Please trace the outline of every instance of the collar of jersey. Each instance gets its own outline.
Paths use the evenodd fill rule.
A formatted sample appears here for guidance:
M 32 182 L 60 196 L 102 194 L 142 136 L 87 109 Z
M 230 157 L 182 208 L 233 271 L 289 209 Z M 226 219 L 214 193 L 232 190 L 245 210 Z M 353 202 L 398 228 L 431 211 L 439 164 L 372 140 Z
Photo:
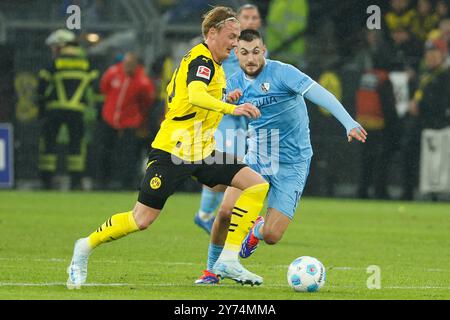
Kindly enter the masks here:
M 201 43 L 208 49 L 208 51 L 212 52 L 209 50 L 209 49 L 208 45 L 204 42 Z M 217 64 L 221 66 L 223 64 L 221 63 L 220 63 L 214 60 L 214 57 L 212 60 Z M 211 56 L 212 58 L 212 53 Z

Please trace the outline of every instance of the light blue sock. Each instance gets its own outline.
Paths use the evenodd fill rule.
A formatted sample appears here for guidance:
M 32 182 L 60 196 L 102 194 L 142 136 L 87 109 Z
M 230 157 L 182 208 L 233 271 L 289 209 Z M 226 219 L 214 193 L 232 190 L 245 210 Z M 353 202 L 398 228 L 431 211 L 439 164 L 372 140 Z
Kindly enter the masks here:
M 212 272 L 213 267 L 215 263 L 219 257 L 223 249 L 223 246 L 221 246 L 210 243 L 209 246 L 208 251 L 207 270 L 210 272 Z
M 216 203 L 215 207 L 216 205 L 216 208 L 221 204 L 224 196 L 224 192 L 216 192 L 216 197 L 215 199 Z
M 223 193 L 213 191 L 205 187 L 204 187 L 202 191 L 200 207 L 200 211 L 204 214 L 210 215 L 211 214 L 216 210 L 221 201 L 223 197 Z
M 260 227 L 264 225 L 264 221 L 259 221 L 261 222 L 258 222 L 256 226 L 254 228 L 254 232 L 255 238 L 256 236 L 259 240 L 263 240 L 263 236 L 260 232 Z

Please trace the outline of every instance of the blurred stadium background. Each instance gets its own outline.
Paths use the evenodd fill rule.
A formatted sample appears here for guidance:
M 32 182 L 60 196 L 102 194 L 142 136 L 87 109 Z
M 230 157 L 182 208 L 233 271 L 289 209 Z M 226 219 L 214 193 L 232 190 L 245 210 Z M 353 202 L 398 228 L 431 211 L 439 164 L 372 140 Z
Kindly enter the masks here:
M 0 299 L 376 299 L 449 299 L 449 245 L 450 143 L 450 119 L 450 85 L 448 46 L 450 31 L 448 0 L 254 0 L 17 0 L 0 2 L 0 192 Z M 385 71 L 392 83 L 393 104 L 386 103 L 391 113 L 373 114 L 380 122 L 363 122 L 369 133 L 367 144 L 347 143 L 343 129 L 335 119 L 308 102 L 314 155 L 310 174 L 299 211 L 279 246 L 261 246 L 259 254 L 249 262 L 251 270 L 264 275 L 266 283 L 259 289 L 237 286 L 231 282 L 214 288 L 196 287 L 192 284 L 203 266 L 209 237 L 191 222 L 199 203 L 201 186 L 193 181 L 186 183 L 164 208 L 163 223 L 155 223 L 150 232 L 143 232 L 100 249 L 92 262 L 87 286 L 80 291 L 65 290 L 66 272 L 75 239 L 121 208 L 129 208 L 133 203 L 149 146 L 165 114 L 165 88 L 180 59 L 200 36 L 201 17 L 213 4 L 237 7 L 252 2 L 259 7 L 263 23 L 262 31 L 269 50 L 269 57 L 294 64 L 336 95 L 352 116 L 362 122 L 358 101 L 369 101 L 365 85 L 373 79 L 369 71 L 375 66 Z M 40 97 L 38 93 L 41 70 L 52 63 L 52 50 L 45 42 L 55 30 L 67 28 L 67 7 L 78 5 L 81 15 L 81 28 L 73 30 L 93 69 L 100 75 L 92 84 L 94 96 L 84 115 L 87 158 L 80 191 L 70 192 L 70 176 L 60 156 L 51 188 L 56 192 L 40 192 L 45 188 L 39 170 L 39 142 L 44 123 L 39 114 Z M 116 175 L 108 184 L 102 183 L 99 168 L 105 165 L 101 154 L 104 98 L 100 92 L 100 77 L 129 52 L 135 52 L 155 88 L 143 126 L 131 136 L 138 144 L 135 184 L 124 186 Z M 315 296 L 294 294 L 287 285 L 285 273 L 289 262 L 301 255 L 317 256 L 327 268 L 327 285 Z M 368 290 L 368 265 L 382 268 L 383 290 Z M 371 15 L 366 10 L 372 4 L 381 8 L 381 30 L 368 31 L 367 20 Z M 423 100 L 440 107 L 425 115 L 414 113 L 414 102 L 424 90 Z M 65 127 L 57 133 L 58 153 L 68 154 L 68 131 Z M 445 62 L 431 69 L 425 54 L 440 51 Z M 119 173 L 129 170 L 130 162 L 114 155 Z M 413 200 L 417 202 L 355 200 L 350 198 L 372 198 Z M 428 133 L 422 143 L 420 134 L 423 128 L 439 129 Z M 382 182 L 387 194 L 375 188 L 374 181 Z M 443 203 L 424 203 L 417 200 L 437 200 Z M 361 185 L 371 186 L 363 191 Z
M 192 45 L 192 41 L 201 34 L 201 16 L 212 5 L 227 5 L 235 8 L 252 1 L 238 0 L 72 0 L 51 0 L 45 1 L 17 0 L 0 2 L 0 71 L 2 75 L 0 86 L 0 123 L 10 123 L 14 130 L 14 181 L 3 182 L 6 188 L 33 190 L 42 188 L 38 169 L 40 120 L 38 116 L 38 102 L 37 91 L 39 70 L 52 62 L 51 50 L 44 42 L 52 32 L 66 26 L 68 5 L 78 5 L 81 10 L 81 30 L 74 30 L 79 42 L 86 52 L 93 67 L 101 74 L 127 52 L 137 52 L 148 75 L 155 83 L 156 92 L 141 139 L 140 162 L 144 163 L 148 146 L 157 130 L 164 113 L 164 89 L 179 60 Z M 370 15 L 365 10 L 374 3 L 381 8 L 382 22 L 381 36 L 389 49 L 382 59 L 389 60 L 388 71 L 406 74 L 415 73 L 412 87 L 417 86 L 423 68 L 423 48 L 428 35 L 421 38 L 407 22 L 405 27 L 416 45 L 397 46 L 385 18 L 394 2 L 405 2 L 408 10 L 417 10 L 420 1 L 314 0 L 262 0 L 252 2 L 259 7 L 263 21 L 263 29 L 270 57 L 292 63 L 321 83 L 336 95 L 351 114 L 356 117 L 356 96 L 362 75 L 367 69 L 365 59 L 369 50 L 366 22 Z M 305 191 L 306 195 L 334 197 L 375 197 L 374 187 L 365 196 L 358 189 L 362 176 L 362 148 L 380 146 L 348 144 L 339 123 L 316 106 L 310 106 L 311 134 L 315 155 L 313 159 L 310 178 Z M 397 134 L 389 137 L 393 141 L 392 157 L 384 171 L 389 169 L 386 184 L 389 198 L 411 200 L 448 200 L 449 183 L 435 192 L 420 193 L 418 179 L 413 177 L 419 172 L 419 160 L 407 166 L 405 159 L 409 159 L 408 136 L 416 134 L 404 110 L 397 109 L 399 117 Z M 97 186 L 96 131 L 101 115 L 102 99 L 98 90 L 97 99 L 87 115 L 85 137 L 88 142 L 87 166 L 83 176 L 82 190 L 108 189 L 120 191 L 120 185 Z M 283 21 L 297 25 L 291 32 L 287 27 L 284 42 L 275 43 L 276 37 L 270 36 L 276 29 L 281 14 Z M 54 183 L 54 189 L 68 190 L 67 174 L 60 160 Z M 427 15 L 434 17 L 430 31 L 439 31 L 439 22 L 448 18 L 448 14 L 441 17 L 436 16 L 436 7 L 441 1 L 430 1 L 431 9 Z M 445 163 L 450 162 L 447 154 L 435 164 L 438 176 L 449 176 Z M 200 191 L 200 186 L 192 182 L 181 187 L 183 191 Z M 288 3 L 290 14 L 275 11 L 279 3 Z M 65 153 L 64 133 L 59 132 L 60 152 Z M 404 186 L 413 183 L 413 195 L 406 195 Z M 397 99 L 401 99 L 401 88 L 396 87 Z M 414 90 L 409 90 L 408 99 L 413 99 Z M 372 158 L 374 166 L 380 158 Z M 449 91 L 441 93 L 448 99 Z

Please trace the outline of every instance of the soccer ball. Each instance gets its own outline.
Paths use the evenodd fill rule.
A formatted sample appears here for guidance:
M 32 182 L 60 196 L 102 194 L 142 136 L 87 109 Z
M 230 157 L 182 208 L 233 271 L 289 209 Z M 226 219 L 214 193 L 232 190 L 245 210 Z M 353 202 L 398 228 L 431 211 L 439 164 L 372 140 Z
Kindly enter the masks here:
M 287 274 L 287 279 L 289 286 L 293 288 L 295 291 L 304 292 L 313 292 L 317 291 L 325 284 L 326 274 L 325 269 L 323 265 L 320 261 L 313 257 L 306 256 L 302 256 L 294 260 L 289 266 Z

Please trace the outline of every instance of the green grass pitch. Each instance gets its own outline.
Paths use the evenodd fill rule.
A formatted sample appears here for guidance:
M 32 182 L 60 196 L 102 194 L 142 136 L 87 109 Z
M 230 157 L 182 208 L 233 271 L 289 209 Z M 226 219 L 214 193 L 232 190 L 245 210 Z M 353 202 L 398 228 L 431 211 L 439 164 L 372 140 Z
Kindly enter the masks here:
M 310 198 L 303 198 L 294 219 L 280 243 L 274 246 L 261 244 L 254 256 L 242 261 L 246 268 L 264 277 L 264 284 L 259 287 L 242 286 L 227 279 L 215 287 L 200 287 L 192 284 L 205 266 L 209 237 L 205 232 L 193 224 L 193 217 L 199 203 L 199 194 L 177 194 L 170 198 L 161 217 L 147 230 L 101 246 L 91 255 L 87 285 L 80 290 L 66 290 L 65 283 L 67 278 L 66 269 L 70 261 L 74 241 L 81 236 L 86 236 L 114 213 L 127 211 L 134 205 L 136 193 L 74 193 L 52 192 L 19 192 L 1 191 L 0 196 L 0 299 L 190 299 L 271 299 L 275 300 L 304 299 L 450 299 L 450 204 L 363 201 Z M 295 293 L 287 286 L 286 275 L 287 267 L 292 260 L 303 255 L 316 256 L 327 268 L 327 280 L 325 286 L 317 293 Z M 369 290 L 366 280 L 372 275 L 366 271 L 370 265 L 379 266 L 381 273 L 381 288 Z

